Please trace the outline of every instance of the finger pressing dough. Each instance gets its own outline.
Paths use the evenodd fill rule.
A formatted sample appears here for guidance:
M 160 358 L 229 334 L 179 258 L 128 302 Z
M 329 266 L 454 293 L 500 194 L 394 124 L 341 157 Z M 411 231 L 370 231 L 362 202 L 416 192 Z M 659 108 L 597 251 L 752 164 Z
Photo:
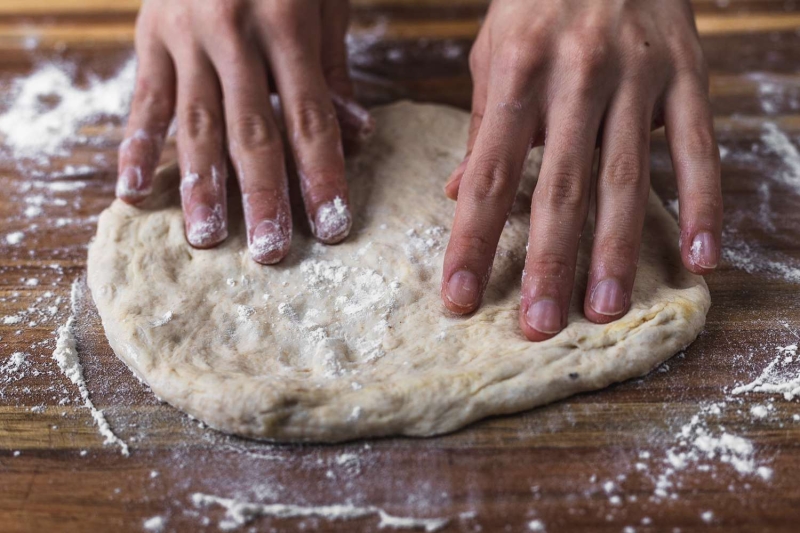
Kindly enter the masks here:
M 295 213 L 295 229 L 290 256 L 276 266 L 261 266 L 250 259 L 237 195 L 230 195 L 230 236 L 218 249 L 195 250 L 186 243 L 174 167 L 158 175 L 155 195 L 140 209 L 115 201 L 100 217 L 97 235 L 89 250 L 88 281 L 107 335 L 116 354 L 165 401 L 220 430 L 249 437 L 280 440 L 335 441 L 382 435 L 428 436 L 451 431 L 486 416 L 520 411 L 644 374 L 693 341 L 703 327 L 710 300 L 705 281 L 683 269 L 677 247 L 678 227 L 653 192 L 650 196 L 631 310 L 620 320 L 602 326 L 588 322 L 581 314 L 593 228 L 591 219 L 584 231 L 568 328 L 552 339 L 538 344 L 525 340 L 518 327 L 520 281 L 525 259 L 531 198 L 541 154 L 535 151 L 526 164 L 523 180 L 502 236 L 482 308 L 470 317 L 449 316 L 439 298 L 441 266 L 455 205 L 443 195 L 442 185 L 463 156 L 469 114 L 443 106 L 400 103 L 374 110 L 378 131 L 347 168 L 354 222 L 351 238 L 337 246 L 320 245 L 312 238 L 301 213 Z

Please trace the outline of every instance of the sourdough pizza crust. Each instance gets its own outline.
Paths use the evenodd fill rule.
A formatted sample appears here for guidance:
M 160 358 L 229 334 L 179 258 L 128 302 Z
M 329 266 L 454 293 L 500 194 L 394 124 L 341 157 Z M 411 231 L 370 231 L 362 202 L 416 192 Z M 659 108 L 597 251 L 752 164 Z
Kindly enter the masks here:
M 568 328 L 552 339 L 538 344 L 525 340 L 518 327 L 520 279 L 525 259 L 531 196 L 541 154 L 535 150 L 526 165 L 523 180 L 501 240 L 482 308 L 470 317 L 453 317 L 444 310 L 439 294 L 442 260 L 455 205 L 442 192 L 443 181 L 462 158 L 470 115 L 448 107 L 402 103 L 374 109 L 377 133 L 347 167 L 354 223 L 350 239 L 334 247 L 316 243 L 297 212 L 291 254 L 277 266 L 262 266 L 249 259 L 238 196 L 229 199 L 230 236 L 219 248 L 198 251 L 186 244 L 174 166 L 158 174 L 155 195 L 140 209 L 115 201 L 100 217 L 97 235 L 89 250 L 88 281 L 110 343 L 116 354 L 163 400 L 220 430 L 248 437 L 286 441 L 336 441 L 379 435 L 429 436 L 451 431 L 486 416 L 520 411 L 645 374 L 697 338 L 711 301 L 703 279 L 684 270 L 678 253 L 678 226 L 651 191 L 631 310 L 622 319 L 606 325 L 590 324 L 581 313 L 593 227 L 590 219 L 584 231 Z

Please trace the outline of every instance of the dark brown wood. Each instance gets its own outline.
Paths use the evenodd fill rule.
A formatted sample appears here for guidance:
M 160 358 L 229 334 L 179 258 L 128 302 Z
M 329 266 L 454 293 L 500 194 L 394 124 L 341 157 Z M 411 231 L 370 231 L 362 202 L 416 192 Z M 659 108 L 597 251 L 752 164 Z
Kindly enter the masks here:
M 0 531 L 142 531 L 146 518 L 163 516 L 166 531 L 216 530 L 222 508 L 196 509 L 190 495 L 199 492 L 260 503 L 377 506 L 397 516 L 449 518 L 445 531 L 525 531 L 530 520 L 540 519 L 548 531 L 685 531 L 799 531 L 800 527 L 800 426 L 798 401 L 773 400 L 774 412 L 762 420 L 748 415 L 751 405 L 767 405 L 766 396 L 727 400 L 726 389 L 754 378 L 781 347 L 796 341 L 789 329 L 800 330 L 797 285 L 770 271 L 748 273 L 729 261 L 708 279 L 714 302 L 704 334 L 664 371 L 526 413 L 482 421 L 452 435 L 430 439 L 384 439 L 331 446 L 264 444 L 223 436 L 158 402 L 111 352 L 87 292 L 78 299 L 76 334 L 89 391 L 119 436 L 131 445 L 130 458 L 104 443 L 76 391 L 51 360 L 56 330 L 70 313 L 67 301 L 71 284 L 84 276 L 87 245 L 95 230 L 94 218 L 113 198 L 119 123 L 108 130 L 103 123 L 85 128 L 97 141 L 91 146 L 79 146 L 51 168 L 91 162 L 97 170 L 67 179 L 85 182 L 85 188 L 54 194 L 66 205 L 46 205 L 44 217 L 22 218 L 31 170 L 10 157 L 0 157 L 0 318 L 56 304 L 57 314 L 30 313 L 25 325 L 0 325 L 0 367 L 15 351 L 29 354 L 21 380 L 0 373 Z M 779 0 L 695 1 L 711 72 L 712 101 L 720 143 L 728 153 L 723 162 L 726 213 L 733 240 L 792 266 L 800 266 L 800 198 L 794 189 L 771 180 L 771 230 L 759 218 L 760 183 L 792 169 L 763 140 L 765 123 L 775 123 L 798 147 L 800 96 L 800 12 L 793 3 Z M 353 67 L 361 98 L 372 105 L 404 97 L 468 107 L 471 89 L 466 56 L 486 2 L 479 0 L 360 0 L 354 2 Z M 0 4 L 0 91 L 44 60 L 62 59 L 75 64 L 77 77 L 110 74 L 129 57 L 137 0 L 7 0 Z M 753 442 L 758 463 L 774 470 L 771 481 L 740 473 L 716 459 L 707 473 L 693 466 L 674 476 L 676 500 L 653 501 L 656 478 L 665 472 L 665 453 L 676 445 L 675 434 L 707 405 L 728 401 L 719 418 L 708 418 L 711 432 L 729 431 Z M 249 524 L 258 530 L 373 531 L 379 525 L 377 516 L 348 520 L 260 517 Z M 672 169 L 662 131 L 653 136 L 652 178 L 665 199 L 675 198 Z M 19 246 L 5 243 L 4 236 L 20 229 L 26 234 Z M 40 47 L 27 51 L 22 38 L 35 33 Z M 76 220 L 59 228 L 59 216 Z M 25 285 L 28 278 L 39 279 L 38 286 Z M 708 510 L 714 514 L 708 523 L 701 516 Z M 615 483 L 610 495 L 603 486 Z

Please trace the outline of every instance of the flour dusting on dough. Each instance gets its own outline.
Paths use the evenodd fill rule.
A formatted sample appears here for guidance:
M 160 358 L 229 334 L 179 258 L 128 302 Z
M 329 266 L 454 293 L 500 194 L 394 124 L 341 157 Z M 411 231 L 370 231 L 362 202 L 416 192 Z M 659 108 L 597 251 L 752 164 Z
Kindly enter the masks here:
M 384 336 L 389 328 L 388 318 L 396 304 L 396 298 L 400 285 L 397 281 L 387 282 L 383 276 L 373 269 L 348 266 L 338 259 L 332 260 L 311 258 L 301 261 L 299 268 L 308 290 L 318 297 L 308 303 L 302 316 L 289 304 L 285 302 L 279 306 L 279 313 L 293 322 L 300 329 L 304 345 L 300 352 L 308 359 L 322 361 L 329 377 L 345 374 L 349 360 L 371 361 L 381 357 L 386 353 L 382 346 Z M 314 305 L 314 301 L 324 302 L 329 300 L 326 296 L 335 294 L 333 309 L 326 309 Z M 330 313 L 335 313 L 336 319 L 332 321 Z

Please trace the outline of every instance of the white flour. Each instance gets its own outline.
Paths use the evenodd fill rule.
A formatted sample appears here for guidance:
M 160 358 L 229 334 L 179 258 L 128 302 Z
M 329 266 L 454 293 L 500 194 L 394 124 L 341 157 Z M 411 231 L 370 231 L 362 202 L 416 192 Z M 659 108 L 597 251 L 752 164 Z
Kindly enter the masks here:
M 545 532 L 546 528 L 544 524 L 541 520 L 535 519 L 528 523 L 528 528 L 530 531 L 539 532 Z
M 131 59 L 111 78 L 106 81 L 93 76 L 84 87 L 76 87 L 73 82 L 72 68 L 68 65 L 45 64 L 28 76 L 15 79 L 10 89 L 10 105 L 0 116 L 0 136 L 3 140 L 4 151 L 8 151 L 13 158 L 33 160 L 38 163 L 47 163 L 52 156 L 68 155 L 67 145 L 88 140 L 79 135 L 80 127 L 99 116 L 122 116 L 127 112 L 134 84 L 136 64 L 135 59 Z
M 114 444 L 119 446 L 123 455 L 128 456 L 129 452 L 128 445 L 116 436 L 107 421 L 102 411 L 96 408 L 91 400 L 83 375 L 83 370 L 76 347 L 76 342 L 72 330 L 75 319 L 74 315 L 75 303 L 77 298 L 78 284 L 76 280 L 72 286 L 71 300 L 73 304 L 73 314 L 69 316 L 66 323 L 59 328 L 55 351 L 52 356 L 57 363 L 62 372 L 73 384 L 77 386 L 85 407 L 90 410 L 91 415 L 98 427 L 100 433 L 105 439 L 103 444 Z
M 302 315 L 288 302 L 278 304 L 279 317 L 288 320 L 299 333 L 305 345 L 300 351 L 307 357 L 322 360 L 330 377 L 341 375 L 346 372 L 344 364 L 352 354 L 362 360 L 374 360 L 384 355 L 382 343 L 389 326 L 388 319 L 396 304 L 396 299 L 400 284 L 396 281 L 388 281 L 379 273 L 371 269 L 347 266 L 338 260 L 326 260 L 312 257 L 301 261 L 299 268 L 305 282 L 305 288 L 316 296 L 313 300 L 317 305 L 307 302 Z M 331 312 L 317 302 L 328 302 L 337 320 L 331 320 Z M 338 294 L 332 299 L 332 293 Z
M 5 235 L 5 239 L 6 243 L 10 245 L 16 245 L 21 243 L 24 237 L 24 233 L 20 231 L 16 231 Z
M 22 371 L 27 364 L 27 354 L 20 352 L 13 352 L 4 363 L 0 364 L 0 384 L 7 384 L 22 378 Z M 3 391 L 0 389 L 0 397 L 3 397 Z
M 147 531 L 154 533 L 160 533 L 165 529 L 166 523 L 164 517 L 160 516 L 154 516 L 143 521 L 143 528 Z
M 760 105 L 763 111 L 768 114 L 778 114 L 792 110 L 800 109 L 800 87 L 794 77 L 771 73 L 759 72 L 747 74 L 747 78 L 751 80 L 757 84 L 756 89 Z
M 762 140 L 769 150 L 780 157 L 783 162 L 785 167 L 785 171 L 779 174 L 777 178 L 793 189 L 795 193 L 800 193 L 800 152 L 794 145 L 791 140 L 775 123 L 769 122 L 763 124 L 764 133 L 762 135 Z
M 723 248 L 723 258 L 733 266 L 751 274 L 764 273 L 776 276 L 793 283 L 800 283 L 800 267 L 791 266 L 792 260 L 776 253 L 767 254 L 745 242 L 738 239 L 735 240 L 728 234 L 726 240 L 729 246 Z
M 784 347 L 776 347 L 777 355 L 763 370 L 755 380 L 747 384 L 736 387 L 732 390 L 732 394 L 736 395 L 752 393 L 763 393 L 781 396 L 788 401 L 800 397 L 800 362 L 797 357 L 798 346 L 794 344 Z M 752 408 L 750 412 L 760 419 L 768 415 L 768 408 L 761 406 L 757 406 L 761 409 Z M 752 409 L 756 409 L 755 414 Z
M 795 202 L 800 202 L 800 151 L 789 136 L 774 123 L 768 122 L 763 125 L 760 145 L 753 145 L 751 151 L 736 151 L 730 153 L 731 162 L 741 169 L 751 172 L 761 181 L 757 187 L 758 201 L 750 205 L 737 206 L 736 210 L 727 215 L 723 236 L 723 259 L 732 266 L 752 274 L 763 273 L 794 283 L 800 283 L 800 262 L 792 257 L 773 248 L 765 249 L 751 239 L 744 238 L 741 233 L 756 228 L 764 233 L 777 234 L 771 201 L 776 197 L 790 199 Z M 777 172 L 765 167 L 766 156 L 779 156 L 782 168 Z M 790 219 L 781 219 L 785 223 L 789 223 Z
M 279 518 L 295 518 L 318 517 L 330 520 L 342 520 L 363 518 L 368 516 L 377 515 L 380 520 L 377 528 L 382 529 L 387 527 L 401 529 L 422 529 L 427 532 L 437 531 L 445 526 L 450 521 L 445 518 L 421 518 L 403 517 L 392 515 L 377 506 L 367 506 L 361 507 L 348 504 L 339 504 L 319 506 L 307 506 L 275 503 L 271 504 L 252 503 L 200 493 L 194 493 L 191 497 L 194 507 L 207 507 L 213 505 L 220 505 L 226 510 L 225 518 L 218 523 L 221 530 L 231 530 L 246 524 L 260 516 L 269 516 Z

